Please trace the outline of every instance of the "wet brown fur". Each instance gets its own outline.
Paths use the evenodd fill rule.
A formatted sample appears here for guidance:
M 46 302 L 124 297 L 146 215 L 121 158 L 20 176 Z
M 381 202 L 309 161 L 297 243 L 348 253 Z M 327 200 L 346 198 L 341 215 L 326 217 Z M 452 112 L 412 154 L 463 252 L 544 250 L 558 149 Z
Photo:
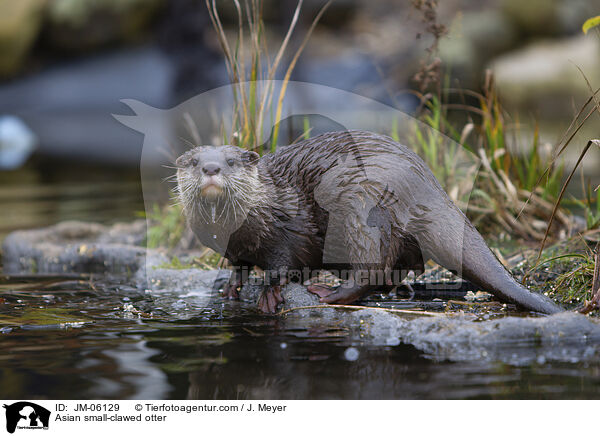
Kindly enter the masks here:
M 204 222 L 186 212 L 191 225 L 203 244 L 222 251 L 234 266 L 257 266 L 268 271 L 311 269 L 402 271 L 423 271 L 424 260 L 431 259 L 494 294 L 503 301 L 515 303 L 527 309 L 547 313 L 561 311 L 551 301 L 537 294 L 533 294 L 516 282 L 491 252 L 479 234 L 464 215 L 452 202 L 423 161 L 411 150 L 388 137 L 364 131 L 344 131 L 327 133 L 278 149 L 277 153 L 267 154 L 254 163 L 256 170 L 245 166 L 246 177 L 257 177 L 262 189 L 244 193 L 246 197 L 254 195 L 243 220 L 234 224 L 221 222 Z M 348 257 L 346 262 L 323 263 L 328 227 L 332 226 L 332 212 L 338 218 L 332 241 L 340 244 L 340 250 Z M 373 286 L 344 292 L 334 292 L 322 301 L 348 303 L 373 290 Z M 260 304 L 263 310 L 273 311 L 280 298 L 277 286 L 273 296 L 265 295 Z M 228 234 L 228 241 L 220 246 L 214 236 L 220 231 Z M 188 212 L 196 204 L 188 199 L 182 201 Z M 232 282 L 237 288 L 240 278 L 233 277 Z M 227 147 L 227 153 L 235 153 L 236 147 Z M 196 149 L 185 153 L 192 155 Z M 231 295 L 231 285 L 226 291 Z

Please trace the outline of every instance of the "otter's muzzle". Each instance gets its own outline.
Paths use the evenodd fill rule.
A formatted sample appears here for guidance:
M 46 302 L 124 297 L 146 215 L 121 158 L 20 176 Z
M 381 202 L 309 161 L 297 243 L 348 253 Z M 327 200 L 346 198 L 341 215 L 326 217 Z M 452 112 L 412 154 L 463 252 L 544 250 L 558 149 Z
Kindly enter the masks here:
M 202 168 L 201 191 L 202 196 L 206 198 L 211 199 L 218 197 L 223 193 L 223 183 L 222 176 L 218 173 L 220 173 L 220 167 L 216 164 L 210 163 L 212 164 L 207 164 Z

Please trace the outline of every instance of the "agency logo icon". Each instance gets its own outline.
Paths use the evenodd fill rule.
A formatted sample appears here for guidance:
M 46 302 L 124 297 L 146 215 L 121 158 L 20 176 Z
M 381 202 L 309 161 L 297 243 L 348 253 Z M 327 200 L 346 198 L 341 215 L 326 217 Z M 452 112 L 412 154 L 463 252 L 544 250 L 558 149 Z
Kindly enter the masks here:
M 51 412 L 43 407 L 31 402 L 21 401 L 23 402 L 17 402 L 10 405 L 4 405 L 6 416 L 6 428 L 9 433 L 14 433 L 16 429 L 48 429 L 50 416 Z

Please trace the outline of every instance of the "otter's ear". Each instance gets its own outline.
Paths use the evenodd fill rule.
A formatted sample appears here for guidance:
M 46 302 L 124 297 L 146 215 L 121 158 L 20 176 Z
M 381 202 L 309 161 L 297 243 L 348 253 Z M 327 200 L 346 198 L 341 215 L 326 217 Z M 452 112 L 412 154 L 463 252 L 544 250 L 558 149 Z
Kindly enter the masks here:
M 176 159 L 175 164 L 177 167 L 181 167 L 185 166 L 187 160 L 185 155 L 181 155 Z
M 243 151 L 241 157 L 242 162 L 246 165 L 255 165 L 258 161 L 260 157 L 258 153 L 251 151 Z

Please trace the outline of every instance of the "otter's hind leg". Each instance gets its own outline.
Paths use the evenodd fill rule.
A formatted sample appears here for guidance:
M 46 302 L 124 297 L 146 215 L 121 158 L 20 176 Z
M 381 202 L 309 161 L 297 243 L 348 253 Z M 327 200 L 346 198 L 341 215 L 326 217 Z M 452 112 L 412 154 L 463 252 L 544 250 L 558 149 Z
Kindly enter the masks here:
M 389 275 L 382 274 L 387 268 L 372 267 L 363 269 L 356 269 L 352 278 L 352 284 L 347 282 L 336 290 L 329 286 L 321 284 L 310 285 L 307 289 L 320 297 L 320 301 L 331 304 L 344 304 L 351 303 L 373 292 L 378 291 L 384 293 L 390 291 L 402 281 L 411 270 L 418 276 L 424 272 L 424 263 L 422 254 L 415 239 L 408 237 L 398 239 L 396 261 L 393 266 L 393 270 Z M 363 271 L 368 271 L 368 283 L 365 283 Z M 381 279 L 385 279 L 385 283 L 381 283 Z M 374 277 L 379 278 L 374 281 Z
M 314 284 L 307 287 L 308 291 L 319 296 L 321 302 L 332 304 L 344 304 L 351 303 L 375 291 L 388 292 L 394 287 L 385 277 L 382 270 L 370 268 L 368 269 L 355 269 L 352 273 L 351 277 L 336 288 L 323 284 Z
M 362 285 L 357 284 L 347 287 L 341 287 L 336 290 L 330 287 L 331 292 L 327 294 L 327 290 L 319 289 L 317 293 L 314 287 L 309 287 L 309 291 L 321 296 L 320 302 L 331 304 L 348 304 L 356 301 L 381 287 L 376 285 Z
M 312 284 L 308 286 L 307 285 L 307 290 L 312 293 L 315 294 L 321 298 L 325 298 L 326 297 L 334 292 L 335 292 L 335 288 L 331 286 L 324 284 Z
M 320 297 L 320 301 L 329 304 L 346 304 L 354 302 L 376 291 L 383 293 L 390 292 L 398 283 L 363 283 L 356 281 L 352 284 L 347 282 L 337 289 L 325 285 L 317 284 L 309 286 L 307 289 Z M 399 270 L 400 274 L 400 281 L 404 278 L 409 270 Z

